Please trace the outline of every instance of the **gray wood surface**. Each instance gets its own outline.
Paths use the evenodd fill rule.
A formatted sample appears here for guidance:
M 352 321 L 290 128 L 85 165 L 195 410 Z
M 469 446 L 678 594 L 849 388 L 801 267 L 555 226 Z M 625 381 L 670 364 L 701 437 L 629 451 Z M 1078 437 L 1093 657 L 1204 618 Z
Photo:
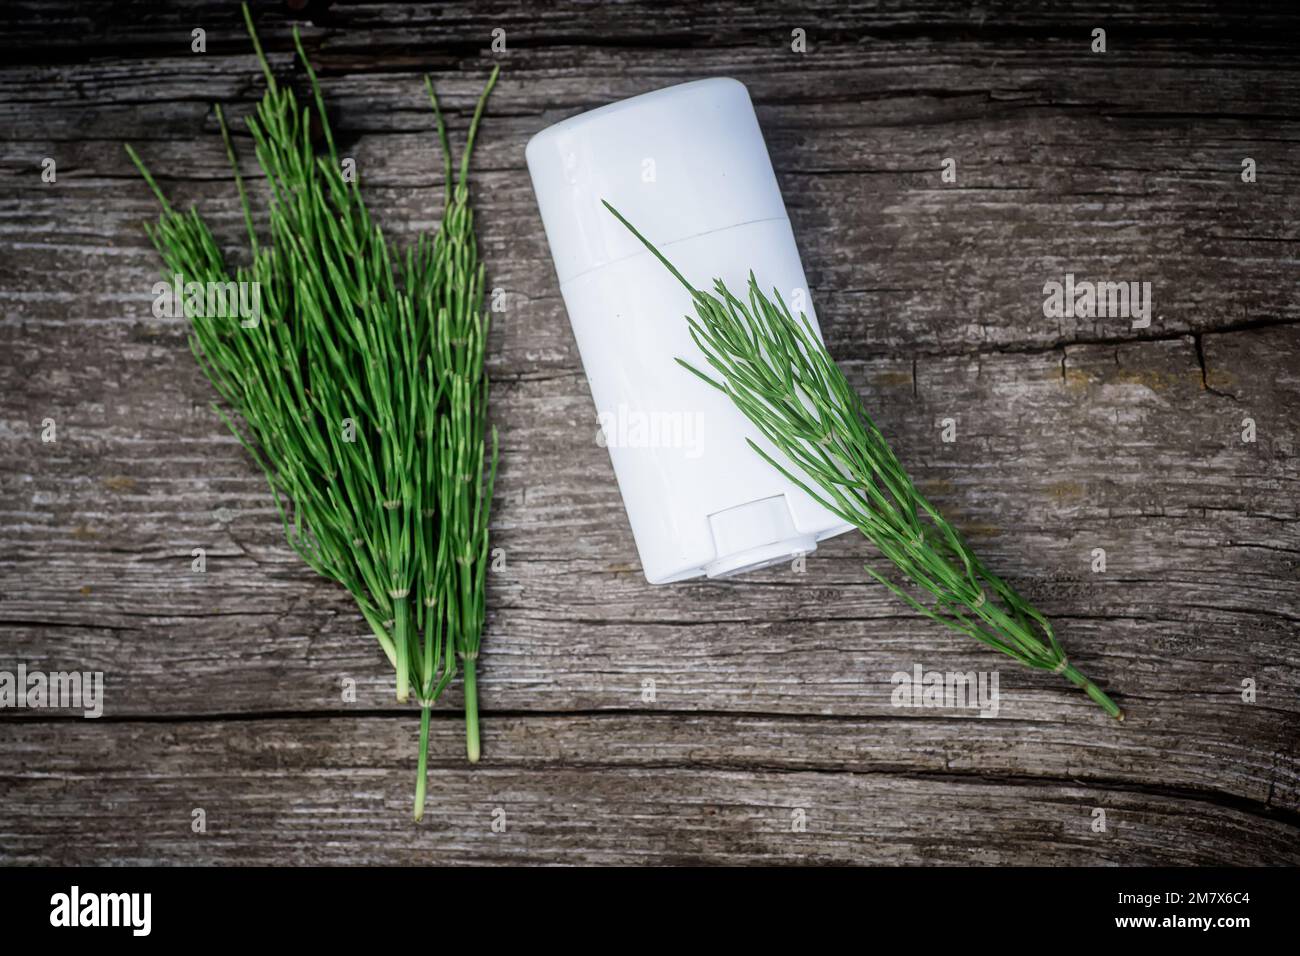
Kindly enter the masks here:
M 150 314 L 158 263 L 141 227 L 157 210 L 120 146 L 131 140 L 176 201 L 198 203 L 222 241 L 238 245 L 243 227 L 211 104 L 245 116 L 263 89 L 233 4 L 5 4 L 0 22 L 0 668 L 103 670 L 107 700 L 99 721 L 50 710 L 0 710 L 0 863 L 583 863 L 1300 863 L 1300 237 L 1300 21 L 1287 4 L 1239 13 L 1204 4 L 1068 6 L 1048 13 L 932 4 L 698 9 L 696 4 L 337 4 L 302 21 L 345 154 L 356 157 L 369 203 L 395 236 L 431 227 L 441 174 L 419 76 L 430 71 L 458 136 L 491 64 L 503 65 L 476 157 L 475 196 L 490 284 L 508 292 L 492 336 L 493 414 L 503 436 L 493 533 L 507 566 L 492 578 L 481 674 L 485 761 L 463 764 L 458 683 L 434 715 L 429 811 L 420 827 L 409 822 L 418 712 L 392 703 L 391 671 L 343 592 L 306 571 L 286 545 L 262 477 L 208 407 L 214 395 L 187 350 L 184 324 Z M 1127 710 L 1119 725 L 1058 678 L 1029 672 L 910 613 L 861 571 L 872 549 L 852 536 L 823 544 L 801 574 L 783 567 L 729 581 L 651 588 L 644 581 L 558 290 L 522 157 L 527 136 L 572 113 L 677 81 L 730 74 L 750 86 L 831 347 L 913 475 L 987 559 L 1051 617 L 1071 657 Z M 1156 302 L 1149 329 L 1120 320 L 1044 319 L 1042 284 L 1069 271 L 1082 278 L 1151 281 Z M 998 670 L 999 715 L 892 707 L 890 675 L 918 663 L 930 671 Z M 276 70 L 300 82 L 288 56 L 290 14 L 274 3 L 255 7 Z M 208 30 L 208 53 L 188 52 L 193 27 Z M 789 51 L 794 27 L 808 30 L 809 53 Z M 1088 51 L 1096 26 L 1108 29 L 1108 53 Z M 957 442 L 941 442 L 938 421 L 957 419 Z M 507 53 L 488 52 L 493 28 L 506 29 Z M 940 182 L 943 158 L 957 159 L 958 182 Z M 57 160 L 57 183 L 41 183 L 42 158 Z M 194 547 L 207 549 L 207 573 L 190 571 Z M 1258 182 L 1240 181 L 1245 156 L 1257 160 Z M 57 443 L 41 442 L 43 419 L 57 421 Z M 1107 552 L 1106 573 L 1090 570 L 1095 547 Z M 258 176 L 243 136 L 244 172 Z

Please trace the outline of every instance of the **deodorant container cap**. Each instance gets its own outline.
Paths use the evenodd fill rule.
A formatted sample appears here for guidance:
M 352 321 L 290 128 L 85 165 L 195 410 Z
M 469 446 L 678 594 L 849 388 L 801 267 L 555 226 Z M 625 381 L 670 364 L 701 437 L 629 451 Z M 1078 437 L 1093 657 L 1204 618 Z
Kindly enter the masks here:
M 766 290 L 776 289 L 796 313 L 803 310 L 817 327 L 795 241 L 748 91 L 734 79 L 709 79 L 658 90 L 576 116 L 540 132 L 527 144 L 526 157 L 558 278 L 647 579 L 657 584 L 703 575 L 719 577 L 779 562 L 815 550 L 817 541 L 850 528 L 756 454 L 747 439 L 781 458 L 729 399 L 677 364 L 678 356 L 708 371 L 684 316 L 694 311 L 690 294 L 601 203 L 605 199 L 652 241 L 697 289 L 708 290 L 719 276 L 742 298 L 751 268 Z
M 786 218 L 786 211 L 746 87 L 737 80 L 722 78 L 692 82 L 655 91 L 584 113 L 542 131 L 527 144 L 526 155 L 557 273 L 562 284 L 586 271 L 647 251 L 599 202 L 605 198 L 661 248 L 675 241 L 748 222 Z

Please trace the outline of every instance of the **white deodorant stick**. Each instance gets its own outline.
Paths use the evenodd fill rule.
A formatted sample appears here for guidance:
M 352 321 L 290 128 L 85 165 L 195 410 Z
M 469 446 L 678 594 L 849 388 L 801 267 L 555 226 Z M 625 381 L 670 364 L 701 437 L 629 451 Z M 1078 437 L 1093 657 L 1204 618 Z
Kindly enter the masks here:
M 779 473 L 747 445 L 747 437 L 782 459 L 727 397 L 677 364 L 678 356 L 709 372 L 684 316 L 694 313 L 691 295 L 601 203 L 605 199 L 642 232 L 696 288 L 708 291 L 719 277 L 743 300 L 751 269 L 765 290 L 777 289 L 795 314 L 803 310 L 817 327 L 798 250 L 748 91 L 739 81 L 723 78 L 681 84 L 625 100 L 567 119 L 535 135 L 526 146 L 526 158 L 564 299 L 647 580 L 658 585 L 700 576 L 721 577 L 785 561 L 815 550 L 817 541 L 851 528 Z

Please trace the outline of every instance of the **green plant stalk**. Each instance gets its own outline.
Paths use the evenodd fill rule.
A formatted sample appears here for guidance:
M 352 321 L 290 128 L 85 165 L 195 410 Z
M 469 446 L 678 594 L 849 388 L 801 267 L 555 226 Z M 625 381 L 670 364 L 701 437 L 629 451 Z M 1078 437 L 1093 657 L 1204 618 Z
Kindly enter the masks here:
M 447 335 L 441 346 L 446 357 L 451 412 L 442 419 L 438 508 L 448 528 L 448 550 L 439 552 L 438 570 L 445 588 L 444 603 L 450 639 L 462 663 L 464 678 L 466 751 L 469 762 L 478 762 L 481 753 L 476 672 L 485 618 L 485 595 L 489 556 L 489 517 L 498 463 L 498 432 L 492 427 L 488 454 L 488 379 L 485 363 L 490 316 L 484 309 L 484 268 L 479 260 L 472 213 L 467 204 L 468 157 L 487 98 L 497 77 L 494 71 L 476 108 L 452 202 L 452 210 L 443 221 L 456 267 L 440 327 Z
M 476 656 L 463 657 L 463 670 L 465 701 L 467 755 L 469 763 L 477 763 L 480 758 L 480 749 L 476 671 Z
M 251 263 L 231 269 L 198 211 L 174 210 L 134 149 L 125 148 L 163 207 L 157 226 L 147 230 L 165 265 L 164 277 L 181 274 L 188 283 L 255 283 L 261 292 L 261 320 L 245 326 L 224 312 L 212 316 L 187 299 L 191 352 L 243 428 L 215 404 L 217 413 L 265 474 L 289 543 L 313 570 L 347 588 L 394 669 L 397 699 L 408 699 L 413 685 L 423 712 L 416 817 L 424 808 L 428 709 L 453 678 L 460 637 L 452 625 L 451 557 L 486 542 L 486 518 L 481 531 L 449 516 L 446 451 L 472 441 L 486 416 L 487 382 L 481 371 L 487 319 L 481 312 L 483 270 L 476 258 L 468 267 L 463 247 L 476 245 L 466 183 L 473 140 L 496 69 L 477 106 L 453 195 L 449 137 L 426 77 L 444 157 L 445 189 L 442 225 L 434 236 L 421 235 L 403 257 L 387 242 L 363 201 L 357 181 L 345 181 L 316 76 L 295 29 L 293 36 L 324 136 L 327 155 L 315 156 L 310 142 L 310 111 L 275 80 L 245 5 L 244 18 L 267 83 L 267 91 L 247 124 L 266 183 L 270 242 L 260 242 L 223 112 L 216 111 L 248 233 Z M 479 389 L 455 384 L 465 373 L 465 351 L 476 351 Z
M 419 822 L 423 816 L 426 798 L 428 752 L 430 721 L 430 706 L 426 705 L 421 707 L 420 737 L 416 789 L 415 793 L 413 814 L 415 822 Z
M 710 376 L 680 357 L 678 363 L 725 394 L 783 457 L 780 462 L 751 439 L 752 449 L 831 512 L 857 527 L 918 591 L 932 595 L 934 603 L 927 606 L 900 585 L 867 566 L 865 571 L 920 613 L 980 641 L 1028 667 L 1064 675 L 1114 718 L 1123 720 L 1123 711 L 1097 686 L 1069 663 L 1047 619 L 1007 584 L 990 572 L 955 530 L 913 484 L 852 387 L 827 352 L 804 313 L 797 322 L 774 289 L 775 303 L 763 294 L 752 271 L 748 283 L 748 305 L 733 294 L 721 279 L 715 280 L 714 294 L 698 290 L 617 210 L 606 202 L 605 207 L 678 279 L 691 295 L 697 316 L 686 316 L 692 337 L 714 374 Z

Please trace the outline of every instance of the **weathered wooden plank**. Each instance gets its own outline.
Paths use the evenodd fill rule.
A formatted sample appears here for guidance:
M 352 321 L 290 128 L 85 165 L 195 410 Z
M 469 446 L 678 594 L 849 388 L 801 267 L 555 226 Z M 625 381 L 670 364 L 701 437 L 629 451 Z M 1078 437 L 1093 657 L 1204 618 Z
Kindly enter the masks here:
M 993 349 L 1048 348 L 1067 343 L 1165 336 L 1300 319 L 1291 290 L 1299 279 L 1293 245 L 1278 231 L 1286 220 L 1269 218 L 1270 226 L 1255 225 L 1278 194 L 1265 192 L 1233 209 L 1208 189 L 1199 200 L 1170 191 L 1136 202 L 1085 195 L 1049 198 L 1050 186 L 1030 193 L 991 184 L 949 193 L 894 182 L 881 188 L 878 176 L 815 174 L 782 177 L 810 273 L 811 292 L 837 356 L 956 353 Z M 70 296 L 85 289 L 95 308 L 65 315 L 70 326 L 117 319 L 153 326 L 151 289 L 160 271 L 140 227 L 157 214 L 144 186 L 124 176 L 44 190 L 35 185 L 0 206 L 10 215 L 4 231 L 16 240 L 7 263 L 3 304 L 12 318 L 35 318 L 43 307 L 65 313 Z M 525 175 L 520 170 L 479 175 L 485 251 L 493 268 L 490 282 L 507 293 L 493 363 L 502 374 L 576 369 L 578 362 Z M 1067 271 L 1081 278 L 1152 282 L 1151 326 L 1138 330 L 1126 319 L 1044 318 L 1044 282 L 1063 280 Z M 403 150 L 429 187 L 368 187 L 376 213 L 400 234 L 433 226 L 437 189 L 425 169 L 435 160 L 425 136 L 425 146 Z M 230 184 L 167 186 L 183 205 L 196 197 L 223 240 L 238 244 L 243 226 Z M 1170 219 L 1201 235 L 1187 255 L 1167 262 L 1163 251 Z M 91 195 L 107 190 L 123 195 L 118 206 L 87 205 Z M 1208 287 L 1199 277 L 1215 271 L 1221 280 Z M 142 147 L 155 172 L 167 168 Z M 104 142 L 102 150 L 116 156 L 118 145 Z
M 1065 779 L 1002 778 L 985 763 L 996 754 L 958 755 L 977 735 L 932 736 L 918 753 L 878 735 L 920 722 L 842 723 L 756 720 L 500 719 L 493 724 L 494 765 L 471 769 L 457 762 L 458 727 L 435 721 L 429 807 L 420 827 L 408 821 L 414 746 L 410 720 L 340 719 L 185 723 L 99 724 L 0 724 L 8 759 L 0 771 L 0 862 L 253 864 L 672 863 L 1016 863 L 1028 859 L 1058 865 L 1148 863 L 1260 865 L 1299 861 L 1295 826 L 1253 808 L 1138 784 L 1089 779 L 1087 749 L 1075 750 Z M 1032 769 L 1054 745 L 1042 736 L 1020 750 Z M 822 764 L 824 748 L 834 749 L 848 773 L 806 769 Z M 206 833 L 192 832 L 195 809 L 204 810 Z M 732 755 L 721 763 L 713 755 L 720 740 Z M 1094 831 L 1098 809 L 1105 812 L 1105 832 Z
M 1295 515 L 1294 379 L 1285 379 L 1299 349 L 1294 328 L 1207 338 L 1208 390 L 1191 339 L 1114 347 L 1090 346 L 1032 356 L 1011 354 L 846 364 L 902 456 L 929 492 L 960 520 L 966 508 L 979 508 L 966 528 L 976 536 L 999 538 L 1010 523 L 1058 538 L 1034 546 L 1060 549 L 1062 567 L 1082 568 L 1089 550 L 1058 539 L 1065 518 L 1076 528 L 1124 516 L 1201 522 L 1211 508 L 1278 534 L 1277 546 L 1295 542 L 1286 519 Z M 136 547 L 188 557 L 187 539 L 226 525 L 252 548 L 279 547 L 279 528 L 259 477 L 211 411 L 194 407 L 212 394 L 175 333 L 163 345 L 130 326 L 100 325 L 91 335 L 62 333 L 44 343 L 7 332 L 18 364 L 4 373 L 6 390 L 24 389 L 23 403 L 6 416 L 8 530 L 14 547 L 49 548 L 52 529 L 76 552 L 94 551 L 96 539 L 122 535 Z M 517 539 L 529 559 L 588 557 L 614 543 L 624 558 L 631 557 L 617 499 L 580 375 L 504 381 L 495 399 L 505 449 L 500 531 L 508 551 Z M 60 423 L 60 442 L 40 443 L 38 422 L 49 414 Z M 1240 442 L 1241 421 L 1248 411 L 1258 418 L 1258 443 Z M 946 415 L 957 418 L 958 441 L 945 445 L 936 424 Z M 1249 380 L 1254 398 L 1245 405 L 1220 392 Z M 1237 338 L 1233 365 L 1217 362 L 1221 341 Z M 1151 571 L 1167 567 L 1167 555 L 1138 555 Z M 65 358 L 84 346 L 91 353 L 83 363 L 68 367 Z M 40 453 L 44 468 L 29 475 L 29 455 Z
M 496 26 L 514 34 L 516 53 L 565 44 L 639 49 L 669 46 L 697 50 L 760 39 L 787 42 L 792 25 L 804 25 L 813 40 L 848 42 L 916 35 L 940 38 L 983 36 L 990 42 L 1029 37 L 1057 38 L 1104 24 L 1120 37 L 1193 41 L 1217 38 L 1262 45 L 1282 43 L 1298 30 L 1294 7 L 1284 3 L 1238 7 L 1206 1 L 1164 3 L 1158 8 L 1136 2 L 1060 3 L 1044 8 L 999 3 L 970 8 L 934 0 L 904 6 L 815 0 L 793 11 L 774 4 L 722 5 L 636 0 L 613 5 L 564 0 L 538 8 L 506 0 L 475 0 L 471 3 L 276 3 L 265 0 L 251 4 L 267 43 L 287 43 L 290 18 L 300 19 L 307 36 L 346 51 L 415 55 L 416 44 L 435 55 L 486 47 Z M 72 0 L 12 0 L 0 14 L 0 50 L 16 55 L 84 58 L 102 56 L 105 48 L 126 49 L 137 55 L 157 55 L 189 43 L 190 30 L 201 25 L 210 32 L 209 50 L 229 50 L 231 37 L 242 38 L 243 22 L 237 7 L 185 0 L 160 7 L 145 0 L 125 0 L 88 6 Z
M 745 51 L 722 50 L 718 63 L 694 58 L 687 71 L 674 53 L 643 57 L 646 72 L 594 90 L 592 80 L 611 77 L 613 65 L 597 57 L 537 75 L 532 66 L 512 67 L 500 83 L 480 147 L 479 203 L 492 279 L 534 314 L 529 342 L 507 341 L 499 360 L 553 356 L 567 367 L 576 365 L 522 161 L 522 143 L 538 129 L 580 109 L 693 76 L 730 71 L 751 84 L 807 262 L 814 295 L 841 354 L 1055 346 L 1063 342 L 1146 337 L 1300 318 L 1291 290 L 1300 276 L 1285 210 L 1296 202 L 1294 172 L 1300 126 L 1293 115 L 1271 116 L 1266 135 L 1250 106 L 1258 97 L 1258 65 L 1251 62 L 1214 84 L 1214 111 L 1127 116 L 1118 91 L 1150 90 L 1150 63 L 1103 71 L 1067 63 L 1051 74 L 1027 65 L 1014 93 L 990 97 L 988 67 L 974 53 L 937 97 L 934 64 L 921 63 L 887 89 L 845 89 L 824 79 L 898 73 L 889 62 L 862 63 L 844 50 L 803 66 L 779 66 L 773 51 L 748 64 Z M 210 104 L 189 94 L 197 83 L 240 115 L 259 88 L 254 62 L 246 57 L 160 66 L 64 67 L 44 78 L 9 70 L 14 101 L 2 123 L 11 128 L 2 163 L 12 173 L 13 228 L 35 244 L 15 251 L 12 282 L 26 308 L 102 270 L 103 248 L 143 248 L 138 222 L 155 212 L 117 142 L 133 138 L 179 200 L 201 200 L 226 240 L 237 243 L 242 228 Z M 340 76 L 325 83 L 342 144 L 356 155 L 376 209 L 398 234 L 429 225 L 438 190 L 433 140 L 417 74 Z M 1042 285 L 1068 271 L 1084 276 L 1152 280 L 1155 303 L 1150 329 L 1138 332 L 1121 320 L 1044 319 Z M 106 295 L 136 299 L 140 310 L 155 274 L 151 257 L 142 255 L 97 284 Z M 482 79 L 442 74 L 436 78 L 460 125 Z M 39 184 L 39 159 L 57 156 L 65 175 L 57 190 Z M 86 191 L 102 192 L 111 179 L 114 213 L 85 209 Z M 1279 64 L 1273 101 L 1295 101 L 1285 87 L 1296 75 Z M 1240 183 L 1240 162 L 1248 154 L 1260 165 L 1259 183 Z M 938 168 L 946 155 L 958 160 L 959 182 L 944 186 Z M 558 73 L 583 94 L 556 104 Z M 879 56 L 915 63 L 919 51 L 907 46 Z M 1171 64 L 1170 82 L 1186 82 L 1186 66 Z M 27 90 L 82 90 L 77 98 Z M 1200 280 L 1209 270 L 1221 278 L 1210 287 Z M 1241 90 L 1235 107 L 1225 87 Z

